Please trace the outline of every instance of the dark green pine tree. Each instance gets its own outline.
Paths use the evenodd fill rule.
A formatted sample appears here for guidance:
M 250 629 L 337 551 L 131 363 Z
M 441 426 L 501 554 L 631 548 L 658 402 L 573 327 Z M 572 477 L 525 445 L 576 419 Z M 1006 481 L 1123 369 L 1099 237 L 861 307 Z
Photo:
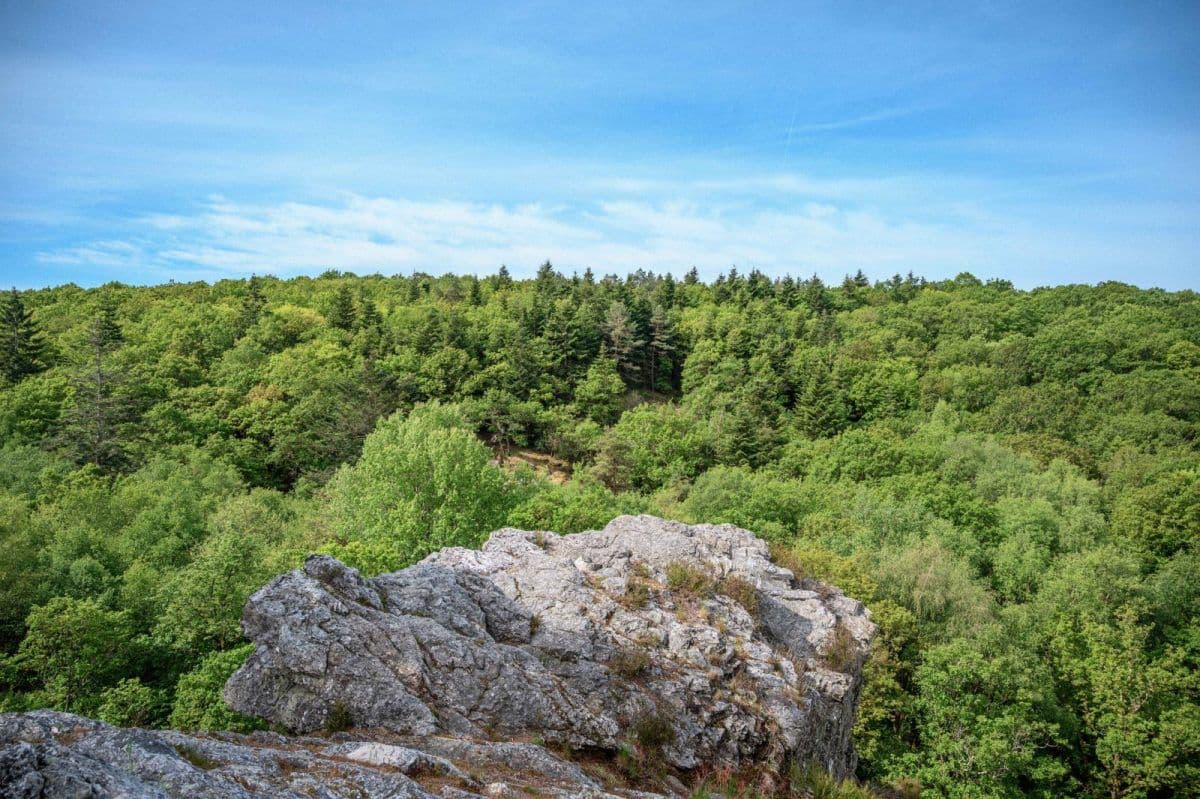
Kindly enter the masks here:
M 117 306 L 112 297 L 107 295 L 101 298 L 99 306 L 99 312 L 93 323 L 91 335 L 95 340 L 94 345 L 102 348 L 107 352 L 112 351 L 124 343 L 125 339 L 122 329 L 117 317 Z
M 814 364 L 802 386 L 796 400 L 794 415 L 797 427 L 809 437 L 816 438 L 832 436 L 846 427 L 848 413 L 845 403 L 835 384 L 830 369 L 822 364 Z
M 253 274 L 248 283 L 248 291 L 243 300 L 237 323 L 238 333 L 242 335 L 257 323 L 266 304 L 266 299 L 262 287 L 262 279 Z
M 803 297 L 805 303 L 813 313 L 820 314 L 829 310 L 831 305 L 826 288 L 822 280 L 815 273 L 810 280 L 804 282 L 803 289 Z
M 796 281 L 788 274 L 776 283 L 775 290 L 776 296 L 785 307 L 791 308 L 795 306 L 797 295 Z
M 89 332 L 89 356 L 86 364 L 73 380 L 75 403 L 63 416 L 59 433 L 59 446 L 79 463 L 92 463 L 108 473 L 119 470 L 127 461 L 126 447 L 135 414 L 134 402 L 128 389 L 129 377 L 123 370 L 114 367 L 108 356 L 125 340 L 112 315 L 102 306 L 100 314 L 94 319 Z
M 498 289 L 504 289 L 510 286 L 513 282 L 509 271 L 505 264 L 501 266 L 497 274 L 493 278 L 495 287 Z
M 27 376 L 38 372 L 45 368 L 43 361 L 45 345 L 29 310 L 25 308 L 19 292 L 13 287 L 0 309 L 0 372 L 8 382 L 15 383 Z
M 698 271 L 696 267 L 692 266 L 685 275 L 684 280 L 685 285 L 696 285 L 699 281 Z
M 673 372 L 674 335 L 670 319 L 662 305 L 656 305 L 652 312 L 649 323 L 650 338 L 648 349 L 648 387 L 652 390 L 658 390 L 666 378 L 669 382 Z
M 336 293 L 328 316 L 328 320 L 331 326 L 346 331 L 350 331 L 354 329 L 357 319 L 357 315 L 350 287 L 344 284 Z
M 668 272 L 663 278 L 658 287 L 656 293 L 656 303 L 668 309 L 674 306 L 676 294 L 676 282 L 673 276 Z
M 470 285 L 467 299 L 470 306 L 475 307 L 480 307 L 483 303 L 482 291 L 478 277 L 470 276 L 469 281 Z
M 382 317 L 375 304 L 365 293 L 360 291 L 359 302 L 358 325 L 360 329 L 370 329 L 382 325 Z

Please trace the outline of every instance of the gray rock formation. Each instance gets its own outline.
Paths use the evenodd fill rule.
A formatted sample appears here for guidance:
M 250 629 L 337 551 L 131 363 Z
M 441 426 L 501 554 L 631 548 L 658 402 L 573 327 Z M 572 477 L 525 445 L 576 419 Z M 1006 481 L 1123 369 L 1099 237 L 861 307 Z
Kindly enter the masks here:
M 302 569 L 278 577 L 249 599 L 241 624 L 257 650 L 224 688 L 228 706 L 303 734 L 340 721 L 401 736 L 453 736 L 474 741 L 536 739 L 581 750 L 649 750 L 676 768 L 780 762 L 788 758 L 819 763 L 838 776 L 850 775 L 856 762 L 849 737 L 865 658 L 874 627 L 862 605 L 827 586 L 803 583 L 770 561 L 765 543 L 733 525 L 690 525 L 644 516 L 617 518 L 603 530 L 564 536 L 506 529 L 495 532 L 481 550 L 446 549 L 405 570 L 368 579 L 330 557 L 311 556 Z
M 576 766 L 535 745 L 493 744 L 426 738 L 427 752 L 398 744 L 334 736 L 343 740 L 289 738 L 268 732 L 245 736 L 225 733 L 187 734 L 174 731 L 123 729 L 70 714 L 44 710 L 21 714 L 0 714 L 0 799 L 313 799 L 432 799 L 439 796 L 469 799 L 483 796 L 526 795 L 620 799 L 650 796 L 627 791 L 606 793 Z

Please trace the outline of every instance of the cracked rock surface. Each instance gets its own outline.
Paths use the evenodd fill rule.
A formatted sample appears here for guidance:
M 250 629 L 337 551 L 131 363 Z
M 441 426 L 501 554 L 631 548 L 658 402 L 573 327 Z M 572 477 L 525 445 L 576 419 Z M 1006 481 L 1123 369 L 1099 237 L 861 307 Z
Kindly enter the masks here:
M 67 713 L 43 710 L 20 714 L 0 714 L 0 797 L 7 799 L 371 799 L 432 799 L 436 797 L 477 797 L 499 792 L 504 796 L 530 790 L 540 796 L 633 798 L 633 792 L 613 794 L 602 791 L 575 766 L 538 747 L 540 758 L 533 764 L 513 753 L 483 742 L 461 750 L 465 742 L 424 738 L 431 751 L 338 734 L 337 740 L 283 736 L 266 732 L 243 735 L 227 733 L 184 733 L 167 730 L 124 729 Z M 464 771 L 485 764 L 486 783 Z M 457 764 L 431 750 L 440 749 L 461 760 Z
M 653 746 L 665 762 L 678 769 L 798 760 L 818 763 L 840 778 L 852 773 L 856 760 L 850 741 L 864 660 L 875 628 L 861 604 L 829 586 L 800 580 L 770 561 L 765 542 L 733 525 L 687 525 L 647 516 L 624 516 L 598 531 L 569 535 L 501 529 L 479 550 L 447 548 L 404 570 L 368 579 L 329 556 L 310 556 L 302 569 L 280 576 L 252 596 L 243 613 L 242 628 L 257 650 L 225 686 L 228 706 L 302 734 L 325 728 L 331 715 L 348 717 L 354 726 L 415 740 L 439 741 L 425 753 L 448 760 L 465 756 L 463 747 L 529 746 L 522 762 L 545 755 L 569 770 L 570 764 L 525 740 L 609 753 L 634 745 Z

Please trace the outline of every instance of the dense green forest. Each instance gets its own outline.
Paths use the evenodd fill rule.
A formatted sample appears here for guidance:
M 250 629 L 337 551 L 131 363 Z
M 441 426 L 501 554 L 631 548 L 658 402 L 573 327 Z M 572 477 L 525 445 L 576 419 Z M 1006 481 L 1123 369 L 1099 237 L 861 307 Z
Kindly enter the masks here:
M 620 513 L 650 512 L 687 521 L 737 523 L 770 540 L 778 560 L 806 575 L 829 580 L 869 605 L 882 631 L 871 657 L 856 735 L 862 779 L 885 785 L 915 778 L 932 797 L 1200 796 L 1200 450 L 1200 302 L 1194 292 L 1171 293 L 1114 283 L 1018 291 L 1005 281 L 847 278 L 840 286 L 732 271 L 711 283 L 647 274 L 563 277 L 546 264 L 534 279 L 326 274 L 320 277 L 85 289 L 73 285 L 4 295 L 0 319 L 0 706 L 9 711 L 49 705 L 125 724 L 242 729 L 254 725 L 219 703 L 220 685 L 247 654 L 237 621 L 247 595 L 315 550 L 330 552 L 370 573 L 399 568 L 444 545 L 477 545 L 488 531 L 506 525 L 568 532 L 599 527 Z M 519 465 L 549 455 L 560 470 Z

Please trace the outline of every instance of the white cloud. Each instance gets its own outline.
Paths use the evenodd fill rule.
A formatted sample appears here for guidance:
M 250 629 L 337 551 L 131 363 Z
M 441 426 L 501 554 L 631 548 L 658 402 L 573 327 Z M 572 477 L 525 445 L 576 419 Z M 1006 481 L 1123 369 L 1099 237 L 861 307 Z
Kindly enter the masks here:
M 89 264 L 169 273 L 172 269 L 218 275 L 242 275 L 253 271 L 288 275 L 334 268 L 365 272 L 464 271 L 490 272 L 505 262 L 518 271 L 530 270 L 547 258 L 565 270 L 591 267 L 603 272 L 645 268 L 680 272 L 694 265 L 712 275 L 733 265 L 775 271 L 841 273 L 863 268 L 873 273 L 922 265 L 933 267 L 974 260 L 979 248 L 970 236 L 951 229 L 910 221 L 889 221 L 870 211 L 843 209 L 832 203 L 803 202 L 785 209 L 675 201 L 612 200 L 583 206 L 511 205 L 442 201 L 426 202 L 345 194 L 326 202 L 240 203 L 223 198 L 209 198 L 195 214 L 151 215 L 140 218 L 130 239 L 98 241 L 38 255 L 47 264 Z

